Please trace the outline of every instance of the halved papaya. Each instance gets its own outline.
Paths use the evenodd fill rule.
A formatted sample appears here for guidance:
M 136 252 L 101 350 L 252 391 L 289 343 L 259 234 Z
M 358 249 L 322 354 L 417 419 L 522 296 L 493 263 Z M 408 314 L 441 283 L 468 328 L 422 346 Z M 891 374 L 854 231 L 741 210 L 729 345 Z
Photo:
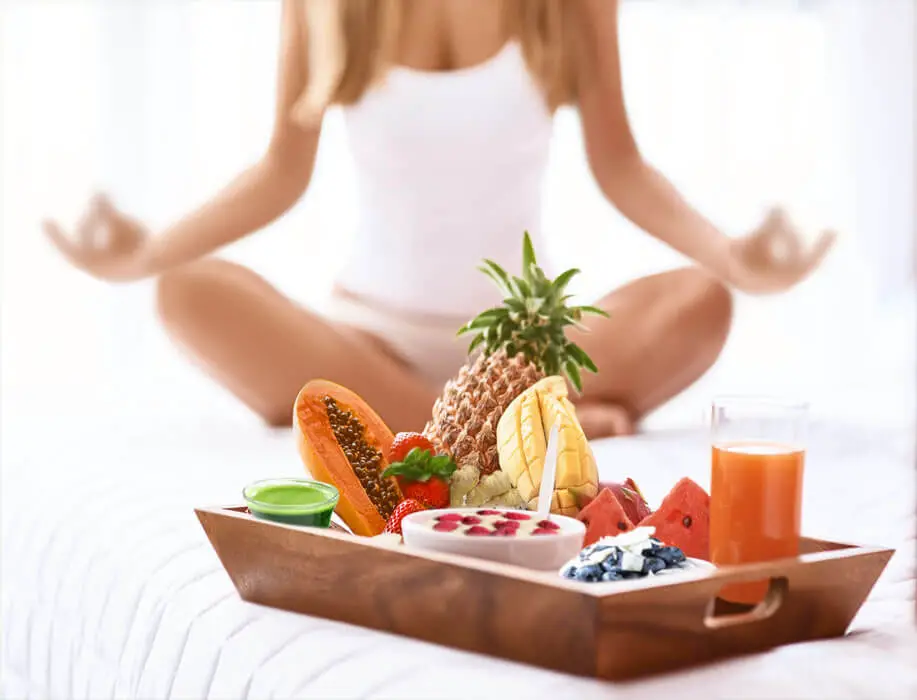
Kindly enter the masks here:
M 380 477 L 388 465 L 386 455 L 395 437 L 380 417 L 356 393 L 326 380 L 312 380 L 301 389 L 294 406 L 294 429 L 301 458 L 313 479 L 336 485 L 340 495 L 336 511 L 356 535 L 373 536 L 381 533 L 388 518 L 402 498 L 396 479 Z

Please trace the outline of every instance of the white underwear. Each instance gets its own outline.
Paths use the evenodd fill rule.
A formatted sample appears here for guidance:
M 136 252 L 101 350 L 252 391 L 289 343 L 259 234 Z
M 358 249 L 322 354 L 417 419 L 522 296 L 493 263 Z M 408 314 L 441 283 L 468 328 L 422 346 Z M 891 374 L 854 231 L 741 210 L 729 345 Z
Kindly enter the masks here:
M 334 291 L 322 306 L 322 314 L 330 321 L 357 329 L 378 338 L 393 352 L 425 379 L 438 387 L 456 375 L 467 359 L 467 350 L 471 337 L 456 337 L 457 330 L 470 318 L 425 315 L 379 307 L 360 298 L 340 291 Z

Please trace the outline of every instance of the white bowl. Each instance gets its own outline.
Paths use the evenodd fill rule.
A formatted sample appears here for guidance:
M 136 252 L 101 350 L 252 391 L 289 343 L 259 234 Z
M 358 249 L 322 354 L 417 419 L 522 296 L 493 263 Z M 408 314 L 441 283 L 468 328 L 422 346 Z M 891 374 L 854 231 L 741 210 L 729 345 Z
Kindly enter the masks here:
M 411 514 L 402 520 L 402 532 L 405 545 L 412 548 L 467 556 L 501 562 L 538 570 L 557 570 L 582 549 L 585 533 L 585 525 L 576 519 L 552 514 L 548 518 L 560 528 L 556 533 L 547 535 L 520 535 L 503 537 L 490 535 L 472 536 L 463 534 L 461 529 L 450 532 L 433 531 L 432 526 L 439 516 L 452 513 L 470 516 L 482 510 L 495 511 L 502 513 L 525 513 L 538 522 L 542 519 L 535 512 L 485 507 L 472 508 L 453 508 L 423 511 Z

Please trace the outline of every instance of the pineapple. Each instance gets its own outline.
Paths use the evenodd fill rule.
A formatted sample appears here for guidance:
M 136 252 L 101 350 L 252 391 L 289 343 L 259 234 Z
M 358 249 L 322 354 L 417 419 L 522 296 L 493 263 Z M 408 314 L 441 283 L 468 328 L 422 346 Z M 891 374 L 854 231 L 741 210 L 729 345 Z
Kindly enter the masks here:
M 501 416 L 517 396 L 546 376 L 564 375 L 578 392 L 582 390 L 581 369 L 596 372 L 597 368 L 585 352 L 565 336 L 565 327 L 578 326 L 584 314 L 607 315 L 603 310 L 589 306 L 568 306 L 569 295 L 564 294 L 565 288 L 579 270 L 568 270 L 551 281 L 537 264 L 531 240 L 527 231 L 524 235 L 522 277 L 511 277 L 495 262 L 486 259 L 480 269 L 496 283 L 505 297 L 502 305 L 482 312 L 459 330 L 458 335 L 473 335 L 469 350 L 470 360 L 446 386 L 434 405 L 432 419 L 425 427 L 424 434 L 439 451 L 449 454 L 459 466 L 472 465 L 484 476 L 500 469 L 496 429 Z

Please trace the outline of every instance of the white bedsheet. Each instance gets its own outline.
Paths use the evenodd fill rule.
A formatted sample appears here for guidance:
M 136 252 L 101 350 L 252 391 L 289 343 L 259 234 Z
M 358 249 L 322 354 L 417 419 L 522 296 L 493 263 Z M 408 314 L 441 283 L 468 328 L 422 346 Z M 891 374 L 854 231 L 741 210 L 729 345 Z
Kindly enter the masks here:
M 192 507 L 238 502 L 240 487 L 253 478 L 301 473 L 298 458 L 288 434 L 267 433 L 254 424 L 187 421 L 177 416 L 158 425 L 125 421 L 85 428 L 79 414 L 65 421 L 48 419 L 45 433 L 6 421 L 3 438 L 2 541 L 2 698 L 54 698 L 531 697 L 655 697 L 670 691 L 684 698 L 917 698 L 917 635 L 912 631 L 914 603 L 914 479 L 910 435 L 819 424 L 813 429 L 806 476 L 805 531 L 807 535 L 900 547 L 846 639 L 796 645 L 695 670 L 627 684 L 612 684 L 573 677 L 241 602 L 194 517 Z M 678 477 L 688 474 L 706 486 L 708 458 L 702 430 L 659 433 L 595 444 L 604 478 L 633 476 L 655 505 Z

